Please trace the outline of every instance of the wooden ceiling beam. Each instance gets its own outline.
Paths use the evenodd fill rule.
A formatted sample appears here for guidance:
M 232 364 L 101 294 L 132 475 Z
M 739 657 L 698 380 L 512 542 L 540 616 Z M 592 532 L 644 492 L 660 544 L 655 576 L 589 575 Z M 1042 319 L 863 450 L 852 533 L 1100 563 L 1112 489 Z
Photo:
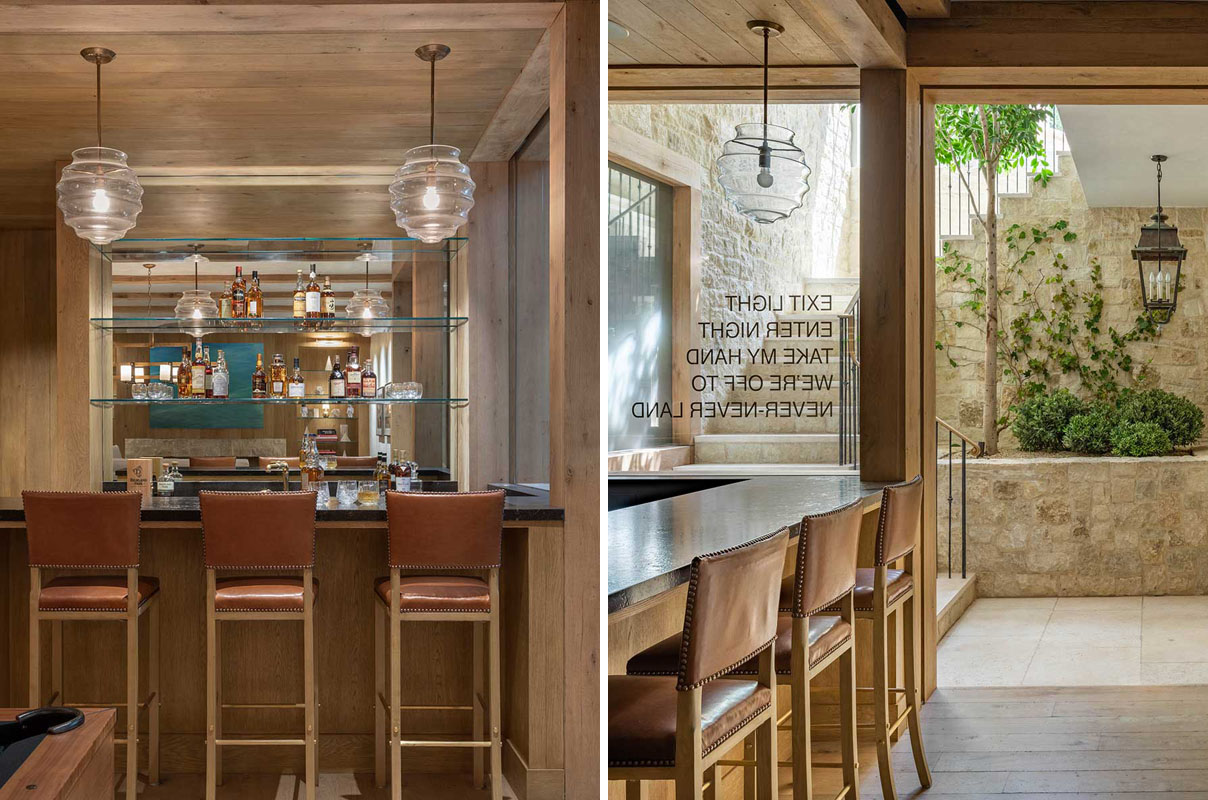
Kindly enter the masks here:
M 904 13 L 910 18 L 944 18 L 949 16 L 951 12 L 951 0 L 898 0 L 899 5 Z
M 828 0 L 821 2 L 814 0 L 788 0 L 789 4 L 809 25 L 830 48 L 860 68 L 900 68 L 906 65 L 906 32 L 884 0 Z
M 624 103 L 717 103 L 756 102 L 762 99 L 762 67 L 742 65 L 731 66 L 619 65 L 608 69 L 609 101 Z M 859 97 L 859 70 L 855 67 L 794 67 L 772 66 L 769 71 L 770 100 L 777 103 L 810 102 L 856 102 Z
M 550 33 L 546 30 L 524 67 L 494 113 L 469 160 L 477 162 L 502 161 L 510 159 L 525 141 L 549 108 Z

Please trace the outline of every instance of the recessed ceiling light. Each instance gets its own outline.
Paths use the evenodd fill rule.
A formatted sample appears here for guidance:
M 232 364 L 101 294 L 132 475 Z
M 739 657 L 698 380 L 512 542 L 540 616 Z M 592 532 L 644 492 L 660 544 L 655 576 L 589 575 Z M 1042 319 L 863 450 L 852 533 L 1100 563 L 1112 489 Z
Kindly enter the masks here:
M 608 41 L 621 41 L 629 37 L 629 31 L 625 27 L 614 21 L 608 20 Z

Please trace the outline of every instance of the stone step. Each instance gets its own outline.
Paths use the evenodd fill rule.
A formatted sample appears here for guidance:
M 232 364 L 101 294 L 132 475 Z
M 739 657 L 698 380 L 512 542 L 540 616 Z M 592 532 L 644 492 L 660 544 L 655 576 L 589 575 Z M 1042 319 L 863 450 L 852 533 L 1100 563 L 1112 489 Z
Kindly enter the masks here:
M 700 463 L 792 463 L 797 464 L 820 463 L 836 463 L 838 456 L 838 435 L 830 433 L 802 434 L 791 433 L 775 433 L 771 434 L 702 434 L 695 437 L 695 462 Z
M 849 465 L 843 466 L 833 463 L 802 464 L 784 463 L 717 464 L 696 463 L 674 467 L 672 472 L 698 475 L 729 476 L 808 475 L 847 475 L 858 474 L 858 470 Z

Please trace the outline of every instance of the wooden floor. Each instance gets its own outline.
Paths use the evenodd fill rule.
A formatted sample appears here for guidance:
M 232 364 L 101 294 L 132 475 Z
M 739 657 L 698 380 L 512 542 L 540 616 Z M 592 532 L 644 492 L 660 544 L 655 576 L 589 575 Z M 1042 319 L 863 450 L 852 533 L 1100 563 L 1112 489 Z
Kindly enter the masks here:
M 305 784 L 295 775 L 228 775 L 223 786 L 218 787 L 218 800 L 303 800 Z M 420 774 L 408 776 L 404 783 L 403 800 L 487 800 L 490 791 L 473 789 L 469 776 Z M 390 790 L 375 788 L 373 774 L 332 773 L 321 775 L 317 793 L 317 800 L 387 800 Z M 152 787 L 140 786 L 139 800 L 191 800 L 204 797 L 204 783 L 201 775 L 173 775 L 164 777 L 160 785 Z M 504 800 L 515 800 L 515 793 L 505 783 Z M 115 800 L 124 800 L 125 793 L 120 786 Z

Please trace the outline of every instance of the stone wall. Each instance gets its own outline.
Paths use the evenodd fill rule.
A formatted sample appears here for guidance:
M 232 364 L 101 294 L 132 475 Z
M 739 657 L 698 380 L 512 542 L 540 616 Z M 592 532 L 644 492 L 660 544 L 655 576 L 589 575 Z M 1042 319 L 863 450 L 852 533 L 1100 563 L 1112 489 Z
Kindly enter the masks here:
M 1068 274 L 1086 288 L 1091 259 L 1097 259 L 1103 270 L 1104 325 L 1129 330 L 1141 310 L 1138 270 L 1130 255 L 1142 225 L 1147 223 L 1153 208 L 1088 208 L 1072 157 L 1063 154 L 1059 160 L 1057 173 L 1047 187 L 1033 187 L 1029 196 L 1008 196 L 1000 199 L 1000 235 L 1012 224 L 1045 226 L 1064 218 L 1078 235 L 1076 242 L 1060 248 L 1071 267 Z M 1201 265 L 1207 264 L 1206 209 L 1197 208 L 1166 209 L 1188 251 L 1177 313 L 1154 342 L 1132 344 L 1130 351 L 1148 375 L 1148 384 L 1187 396 L 1201 408 L 1208 408 L 1208 371 L 1196 352 L 1208 334 L 1208 317 L 1204 303 L 1205 274 Z M 937 338 L 949 347 L 955 347 L 961 367 L 952 369 L 941 352 L 937 360 L 937 414 L 973 436 L 980 431 L 982 412 L 982 356 L 984 345 L 981 332 L 971 328 L 957 329 L 942 322 L 967 296 L 937 269 Z M 984 272 L 984 231 L 974 220 L 974 239 L 949 241 L 954 250 L 973 261 L 975 270 Z M 1008 431 L 1001 442 L 1004 449 L 1015 445 Z M 1004 245 L 1000 243 L 1000 269 L 1008 256 Z M 1051 267 L 1051 260 L 1036 260 L 1036 267 Z M 1028 273 L 1029 282 L 1035 282 L 1039 272 Z M 1073 389 L 1077 381 L 1067 378 L 1065 383 Z
M 812 171 L 803 206 L 786 221 L 762 226 L 738 214 L 726 199 L 717 179 L 715 160 L 739 123 L 757 121 L 762 112 L 758 105 L 614 104 L 609 106 L 609 124 L 623 126 L 692 159 L 702 166 L 702 233 L 701 304 L 698 319 L 720 322 L 756 320 L 761 314 L 727 311 L 725 295 L 803 293 L 812 279 L 858 276 L 857 171 L 852 162 L 853 114 L 837 105 L 823 104 L 772 106 L 768 116 L 772 122 L 792 129 Z M 731 346 L 758 347 L 761 339 L 734 339 Z M 721 391 L 704 393 L 704 400 L 725 401 Z M 704 374 L 720 374 L 725 368 L 705 367 Z M 761 315 L 770 322 L 773 314 Z
M 967 466 L 968 506 L 967 551 L 968 571 L 977 575 L 978 596 L 996 597 L 1208 594 L 1208 456 L 1175 456 L 1149 459 L 1074 457 L 972 459 Z M 946 460 L 938 468 L 937 533 L 938 566 L 941 577 L 947 574 L 947 502 L 948 472 Z M 954 466 L 953 549 L 954 575 L 960 569 L 960 471 Z

